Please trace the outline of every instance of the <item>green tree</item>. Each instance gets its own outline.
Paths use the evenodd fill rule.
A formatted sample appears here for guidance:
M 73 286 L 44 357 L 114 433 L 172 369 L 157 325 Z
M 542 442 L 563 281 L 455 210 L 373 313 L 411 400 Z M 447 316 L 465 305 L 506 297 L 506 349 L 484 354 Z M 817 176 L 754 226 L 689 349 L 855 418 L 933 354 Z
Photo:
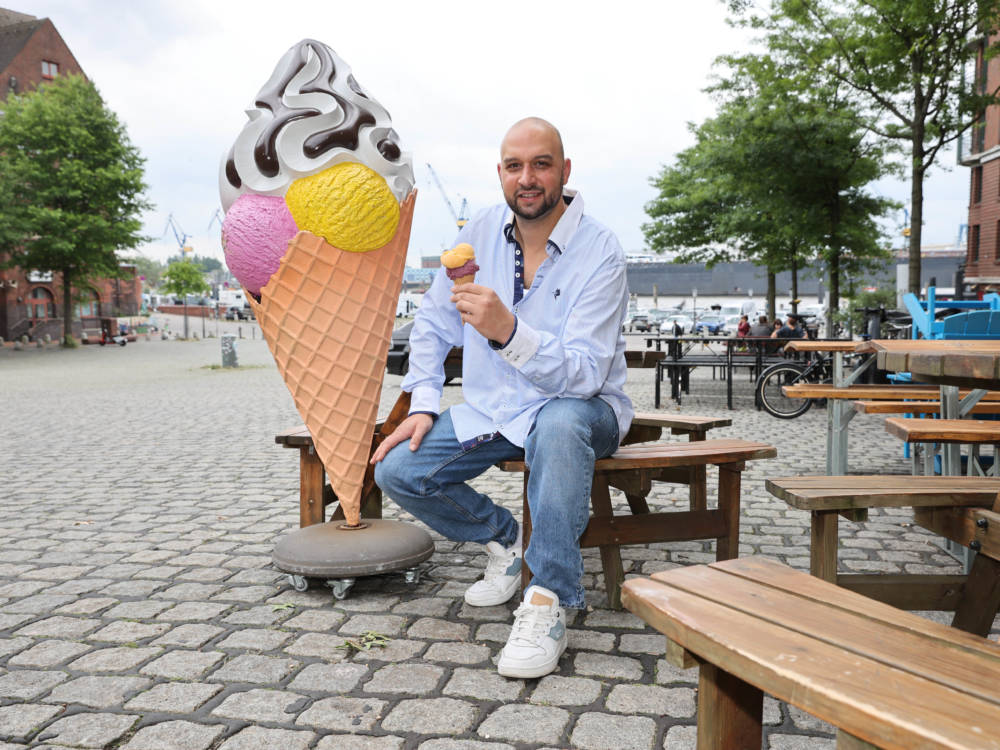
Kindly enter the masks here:
M 749 0 L 730 0 L 729 4 L 746 25 L 765 30 L 768 49 L 791 64 L 803 66 L 821 78 L 849 86 L 870 130 L 909 154 L 910 185 L 909 292 L 920 293 L 923 181 L 941 150 L 981 120 L 985 106 L 998 102 L 997 91 L 985 91 L 985 80 L 978 85 L 962 80 L 967 64 L 979 55 L 989 59 L 999 47 L 986 41 L 996 32 L 1000 9 L 1000 0 L 770 0 L 768 14 L 758 16 Z
M 190 259 L 186 258 L 181 255 L 175 255 L 168 258 L 167 261 L 168 265 L 174 262 L 189 260 L 201 268 L 203 272 L 208 273 L 222 269 L 222 263 L 218 259 L 208 256 L 201 256 L 194 254 Z
M 167 293 L 179 296 L 183 299 L 184 309 L 184 339 L 188 338 L 188 328 L 187 295 L 203 294 L 209 291 L 209 285 L 205 282 L 201 268 L 192 262 L 188 261 L 177 261 L 170 264 L 162 278 L 161 289 Z
M 141 235 L 139 215 L 151 205 L 144 199 L 143 160 L 114 113 L 107 108 L 93 84 L 80 76 L 60 77 L 39 90 L 6 99 L 0 119 L 0 255 L 5 265 L 61 273 L 63 289 L 64 343 L 71 343 L 73 287 L 92 279 L 120 277 L 118 250 L 135 247 L 148 239 Z
M 151 288 L 156 288 L 159 284 L 161 276 L 167 267 L 159 261 L 140 254 L 129 260 L 136 265 L 139 276 L 145 277 L 145 284 Z
M 711 89 L 722 99 L 718 115 L 695 128 L 696 145 L 678 155 L 676 165 L 664 168 L 653 182 L 661 195 L 646 206 L 652 221 L 643 226 L 649 246 L 657 250 L 680 250 L 682 262 L 701 261 L 709 265 L 740 255 L 768 269 L 768 313 L 774 315 L 774 276 L 779 271 L 792 270 L 794 298 L 796 294 L 798 270 L 818 259 L 829 271 L 830 310 L 838 309 L 841 277 L 884 262 L 886 255 L 875 219 L 888 211 L 892 204 L 867 194 L 865 186 L 888 170 L 880 147 L 866 139 L 849 105 L 837 96 L 837 89 L 822 88 L 766 56 L 720 58 L 730 69 L 728 76 Z

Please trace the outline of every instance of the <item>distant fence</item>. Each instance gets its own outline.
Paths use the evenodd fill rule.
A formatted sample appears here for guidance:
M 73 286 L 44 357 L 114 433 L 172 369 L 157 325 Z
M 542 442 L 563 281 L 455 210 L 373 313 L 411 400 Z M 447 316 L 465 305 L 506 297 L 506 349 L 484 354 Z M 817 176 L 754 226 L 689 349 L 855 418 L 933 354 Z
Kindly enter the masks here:
M 192 305 L 187 305 L 187 314 L 191 317 L 195 317 L 216 318 L 216 308 L 208 306 Z M 184 305 L 161 305 L 157 307 L 158 313 L 183 315 L 185 310 Z

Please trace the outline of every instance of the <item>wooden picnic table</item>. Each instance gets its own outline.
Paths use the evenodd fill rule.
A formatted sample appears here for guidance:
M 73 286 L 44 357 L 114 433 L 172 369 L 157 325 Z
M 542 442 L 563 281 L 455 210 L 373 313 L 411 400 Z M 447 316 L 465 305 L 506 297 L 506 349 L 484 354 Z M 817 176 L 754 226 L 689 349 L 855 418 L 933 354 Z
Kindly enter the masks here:
M 1000 339 L 975 340 L 971 339 L 953 340 L 931 339 L 879 339 L 860 343 L 858 350 L 874 354 L 880 368 L 900 372 L 909 372 L 918 379 L 940 385 L 941 419 L 956 419 L 965 416 L 981 400 L 988 397 L 987 390 L 1000 390 Z M 942 449 L 942 474 L 961 475 L 960 444 L 946 444 Z M 962 387 L 973 389 L 963 396 L 958 389 Z
M 785 346 L 786 350 L 806 352 L 831 353 L 833 355 L 832 384 L 835 389 L 843 389 L 852 386 L 861 375 L 872 365 L 874 358 L 869 356 L 849 374 L 844 372 L 844 354 L 856 352 L 857 343 L 850 340 L 823 341 L 804 339 L 791 339 Z M 827 474 L 846 474 L 848 470 L 848 425 L 856 413 L 852 407 L 841 399 L 834 399 L 829 402 L 827 409 Z
M 701 750 L 761 749 L 763 693 L 768 693 L 835 726 L 838 750 L 893 749 L 1000 750 L 1000 644 L 898 610 L 764 558 L 742 558 L 720 563 L 679 568 L 626 582 L 623 597 L 626 607 L 668 637 L 667 661 L 678 667 L 699 666 L 697 747 Z
M 786 357 L 778 352 L 788 340 L 758 337 L 680 335 L 682 336 L 644 336 L 648 348 L 655 345 L 656 352 L 665 355 L 657 364 L 654 388 L 654 407 L 659 408 L 661 400 L 661 384 L 664 372 L 668 376 L 671 386 L 671 397 L 676 403 L 681 404 L 682 392 L 688 392 L 689 372 L 697 367 L 720 368 L 725 374 L 727 390 L 727 407 L 733 410 L 733 373 L 736 368 L 745 368 L 758 375 L 766 366 L 784 361 Z M 699 345 L 710 350 L 699 352 L 692 351 Z M 713 346 L 724 348 L 724 351 L 712 351 Z

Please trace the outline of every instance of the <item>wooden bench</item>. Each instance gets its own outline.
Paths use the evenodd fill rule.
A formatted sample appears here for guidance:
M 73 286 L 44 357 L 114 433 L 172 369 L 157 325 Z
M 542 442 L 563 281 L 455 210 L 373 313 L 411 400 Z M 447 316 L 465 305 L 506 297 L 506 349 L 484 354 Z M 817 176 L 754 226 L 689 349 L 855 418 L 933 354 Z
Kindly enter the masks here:
M 937 386 L 915 385 L 853 385 L 839 388 L 829 384 L 795 384 L 783 386 L 782 390 L 786 396 L 798 398 L 828 399 L 875 400 L 887 400 L 920 399 L 924 400 L 939 399 L 941 389 Z M 989 401 L 1000 401 L 1000 391 L 988 391 L 982 400 Z M 967 396 L 968 390 L 960 392 L 961 397 Z
M 853 405 L 857 413 L 874 414 L 939 414 L 941 409 L 940 400 L 900 401 L 856 400 Z M 976 414 L 1000 414 L 1000 401 L 979 402 L 970 409 L 969 413 Z
M 810 573 L 816 577 L 903 609 L 956 611 L 954 626 L 985 636 L 1000 605 L 1000 579 L 995 582 L 992 597 L 982 605 L 983 615 L 960 607 L 972 579 L 963 575 L 911 574 L 839 574 L 837 561 L 839 515 L 853 521 L 867 521 L 868 508 L 913 507 L 916 523 L 967 547 L 973 535 L 976 515 L 981 508 L 993 505 L 1000 490 L 1000 482 L 995 478 L 965 477 L 850 475 L 846 476 L 801 476 L 766 479 L 765 490 L 796 508 L 810 512 Z
M 609 519 L 603 532 L 596 531 L 603 522 L 595 524 L 585 546 L 601 546 L 610 602 L 620 609 L 620 585 L 623 575 L 618 545 L 642 543 L 652 532 L 654 541 L 673 541 L 706 538 L 718 538 L 717 559 L 727 559 L 738 554 L 740 472 L 746 459 L 776 456 L 773 446 L 743 441 L 707 441 L 707 431 L 732 424 L 728 418 L 636 413 L 621 450 L 612 457 L 601 462 L 593 485 L 592 502 L 596 515 L 612 516 L 608 486 L 623 489 L 633 512 L 648 514 L 636 523 L 626 519 Z M 314 451 L 311 435 L 303 425 L 276 434 L 275 443 L 300 451 L 300 528 L 325 521 L 325 507 L 338 501 L 325 479 L 324 467 Z M 665 514 L 650 514 L 645 499 L 651 490 L 652 480 L 688 484 L 690 511 Z M 409 412 L 410 393 L 401 393 L 388 417 L 376 426 L 372 451 Z M 362 492 L 361 516 L 365 518 L 382 518 L 382 496 L 369 467 Z M 708 510 L 706 466 L 720 464 L 719 509 Z M 675 435 L 688 435 L 688 443 L 652 444 L 667 428 Z M 522 460 L 500 464 L 504 471 L 525 471 L 525 488 L 528 479 Z M 530 514 L 524 502 L 525 548 L 530 537 Z M 343 512 L 338 505 L 330 520 L 344 519 Z M 660 515 L 671 517 L 661 524 Z
M 979 452 L 981 445 L 991 446 L 993 450 L 993 465 L 995 469 L 1000 448 L 1000 421 L 960 419 L 928 419 L 892 417 L 885 420 L 886 431 L 909 444 L 919 443 L 931 445 L 936 444 L 970 445 L 970 453 L 966 471 L 970 475 L 986 473 L 979 462 Z M 934 474 L 933 451 L 928 449 L 925 453 L 925 473 Z
M 639 443 L 623 445 L 614 455 L 596 462 L 591 495 L 592 516 L 580 540 L 581 548 L 599 547 L 607 595 L 611 608 L 621 609 L 621 584 L 625 576 L 620 550 L 622 545 L 715 538 L 717 560 L 731 559 L 738 555 L 741 475 L 747 461 L 774 457 L 778 454 L 772 445 L 734 439 L 716 439 L 668 443 Z M 646 499 L 656 481 L 691 485 L 689 510 L 651 513 Z M 527 496 L 528 471 L 524 461 L 505 461 L 498 465 L 503 471 L 524 472 L 522 499 L 522 523 L 525 550 L 531 535 L 531 519 Z M 704 482 L 707 465 L 716 465 L 719 471 L 717 508 L 708 508 Z M 627 516 L 614 516 L 610 495 L 611 487 L 624 491 L 631 513 Z M 522 579 L 526 587 L 531 574 L 526 564 L 522 569 Z
M 837 727 L 837 750 L 895 749 L 997 750 L 1000 746 L 1000 645 L 877 602 L 764 558 L 743 559 L 681 568 L 627 581 L 623 588 L 624 606 L 668 637 L 667 660 L 681 668 L 699 666 L 697 750 L 759 750 L 762 746 L 762 698 L 765 692 Z M 1000 556 L 1000 514 L 980 510 L 988 529 L 979 529 L 982 549 Z
M 275 442 L 283 447 L 299 450 L 300 463 L 299 486 L 300 508 L 300 528 L 325 522 L 325 507 L 338 502 L 331 488 L 325 481 L 325 470 L 314 449 L 311 435 L 305 425 L 299 425 L 275 434 Z M 659 440 L 664 429 L 669 429 L 673 435 L 687 435 L 690 441 L 704 441 L 709 430 L 732 425 L 730 419 L 712 417 L 637 413 L 623 444 Z M 388 416 L 376 423 L 372 451 L 390 433 L 408 413 L 410 401 L 409 393 L 402 393 Z M 374 484 L 373 470 L 369 469 L 362 492 L 362 516 L 368 518 L 381 518 L 382 500 L 380 489 Z M 705 496 L 705 473 L 702 467 L 693 467 L 689 478 L 693 503 L 700 503 Z M 338 506 L 330 520 L 342 520 L 345 516 Z

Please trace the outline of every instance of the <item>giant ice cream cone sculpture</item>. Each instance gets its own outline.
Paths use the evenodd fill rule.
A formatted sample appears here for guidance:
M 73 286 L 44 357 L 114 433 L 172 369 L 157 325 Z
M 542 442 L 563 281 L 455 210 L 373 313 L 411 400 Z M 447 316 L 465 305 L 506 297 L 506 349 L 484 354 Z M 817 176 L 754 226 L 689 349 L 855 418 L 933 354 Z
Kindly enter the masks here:
M 223 242 L 229 267 L 257 303 L 253 305 L 264 336 L 312 438 L 349 525 L 358 525 L 362 486 L 370 452 L 385 365 L 405 263 L 415 196 L 410 158 L 400 150 L 387 113 L 357 82 L 331 48 L 307 39 L 289 50 L 256 98 L 257 109 L 248 111 L 249 122 L 224 160 L 220 176 L 220 190 L 227 213 L 223 228 Z

